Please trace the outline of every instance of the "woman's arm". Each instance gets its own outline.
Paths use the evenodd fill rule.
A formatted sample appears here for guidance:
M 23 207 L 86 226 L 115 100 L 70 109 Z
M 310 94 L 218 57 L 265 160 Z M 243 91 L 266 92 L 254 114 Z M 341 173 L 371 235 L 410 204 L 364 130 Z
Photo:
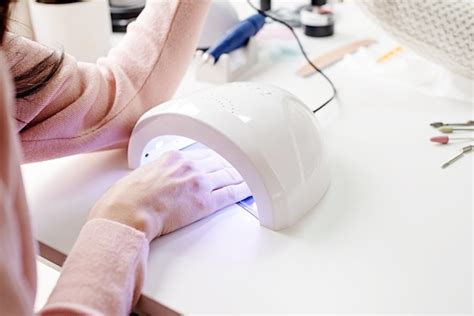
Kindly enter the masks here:
M 144 233 L 123 224 L 105 219 L 92 219 L 85 225 L 63 268 L 63 272 L 47 305 L 40 313 L 44 315 L 63 315 L 92 314 L 121 315 L 128 314 L 132 305 L 138 298 L 142 284 L 148 249 L 148 241 Z M 0 315 L 32 315 L 36 284 L 35 261 L 35 248 L 31 228 L 30 219 L 23 186 L 19 162 L 20 153 L 17 135 L 14 130 L 11 112 L 13 101 L 13 88 L 5 71 L 3 55 L 0 50 L 0 232 L 0 305 Z M 120 212 L 117 206 L 114 211 Z
M 16 135 L 13 130 L 13 123 L 11 119 L 11 109 L 13 97 L 13 88 L 7 69 L 4 57 L 0 48 L 0 259 L 0 315 L 26 315 L 32 311 L 36 286 L 35 257 L 34 252 L 35 248 L 26 200 L 19 164 L 20 150 Z
M 104 219 L 95 219 L 88 222 L 82 229 L 77 241 L 63 266 L 60 278 L 47 303 L 40 313 L 42 315 L 71 315 L 82 314 L 127 315 L 137 301 L 143 284 L 145 268 L 148 255 L 148 242 L 144 233 L 117 222 Z
M 15 117 L 17 121 L 26 161 L 36 161 L 83 152 L 115 147 L 126 145 L 133 126 L 138 119 L 146 110 L 171 98 L 175 91 L 193 55 L 206 14 L 209 0 L 149 0 L 145 9 L 136 21 L 129 26 L 127 33 L 120 46 L 112 50 L 106 58 L 100 58 L 96 64 L 77 62 L 73 57 L 66 55 L 62 69 L 38 94 L 17 101 Z M 51 49 L 26 39 L 9 34 L 4 42 L 7 58 L 14 72 L 20 72 L 30 67 L 50 54 Z

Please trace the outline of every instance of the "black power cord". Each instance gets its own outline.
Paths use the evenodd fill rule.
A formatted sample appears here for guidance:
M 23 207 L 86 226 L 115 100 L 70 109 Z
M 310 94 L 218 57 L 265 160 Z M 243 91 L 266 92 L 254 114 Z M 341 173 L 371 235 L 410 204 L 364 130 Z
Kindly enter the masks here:
M 310 60 L 304 48 L 299 39 L 292 26 L 285 21 L 268 14 L 265 12 L 259 9 L 252 4 L 251 0 L 247 0 L 247 2 L 252 8 L 265 17 L 269 18 L 274 21 L 280 23 L 289 29 L 293 35 L 297 42 L 300 50 L 302 54 L 310 66 L 324 77 L 330 85 L 332 89 L 333 93 L 331 97 L 320 106 L 313 110 L 313 113 L 315 113 L 324 107 L 334 99 L 337 95 L 337 91 L 334 84 L 329 77 Z

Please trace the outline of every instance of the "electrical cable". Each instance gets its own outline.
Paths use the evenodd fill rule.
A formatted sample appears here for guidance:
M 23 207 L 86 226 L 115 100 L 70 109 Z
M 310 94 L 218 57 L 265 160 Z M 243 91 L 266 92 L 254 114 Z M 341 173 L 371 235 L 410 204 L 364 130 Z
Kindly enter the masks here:
M 332 101 L 337 95 L 337 91 L 335 86 L 329 77 L 310 60 L 304 48 L 295 32 L 293 27 L 286 22 L 280 19 L 268 14 L 265 12 L 259 9 L 252 4 L 251 0 L 247 0 L 247 3 L 255 10 L 262 15 L 270 19 L 283 25 L 289 29 L 296 40 L 298 44 L 300 50 L 302 54 L 308 63 L 312 68 L 323 76 L 330 85 L 333 93 L 331 97 L 320 106 L 313 110 L 313 113 L 315 113 L 324 107 Z

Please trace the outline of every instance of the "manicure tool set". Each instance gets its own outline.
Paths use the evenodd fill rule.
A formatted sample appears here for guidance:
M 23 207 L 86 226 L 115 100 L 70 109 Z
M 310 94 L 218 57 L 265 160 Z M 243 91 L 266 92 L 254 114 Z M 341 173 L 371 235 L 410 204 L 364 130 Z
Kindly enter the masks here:
M 441 133 L 446 134 L 450 134 L 455 133 L 459 131 L 467 131 L 474 132 L 474 120 L 470 120 L 464 123 L 450 123 L 436 122 L 429 124 L 434 128 L 438 129 Z M 459 137 L 439 136 L 432 137 L 430 140 L 433 142 L 444 145 L 446 144 L 450 144 L 453 142 L 474 142 L 474 135 L 472 134 L 468 136 Z M 474 145 L 471 144 L 462 148 L 460 153 L 459 153 L 451 159 L 442 165 L 441 168 L 446 168 L 454 163 L 467 154 L 473 151 Z

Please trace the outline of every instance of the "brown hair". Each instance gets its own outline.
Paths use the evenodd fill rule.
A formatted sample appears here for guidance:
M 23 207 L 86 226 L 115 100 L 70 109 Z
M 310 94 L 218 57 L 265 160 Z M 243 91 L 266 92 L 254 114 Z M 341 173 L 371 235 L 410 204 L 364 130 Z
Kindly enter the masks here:
M 6 29 L 6 19 L 8 15 L 9 0 L 0 0 L 0 45 L 3 41 L 3 37 L 5 33 Z
M 41 90 L 59 71 L 63 63 L 64 53 L 51 52 L 51 54 L 32 67 L 20 73 L 16 74 L 14 72 L 14 80 L 16 91 L 16 98 L 24 98 L 32 95 Z M 10 1 L 11 0 L 0 0 L 0 45 L 4 44 L 3 43 L 4 36 L 7 30 L 7 23 Z

